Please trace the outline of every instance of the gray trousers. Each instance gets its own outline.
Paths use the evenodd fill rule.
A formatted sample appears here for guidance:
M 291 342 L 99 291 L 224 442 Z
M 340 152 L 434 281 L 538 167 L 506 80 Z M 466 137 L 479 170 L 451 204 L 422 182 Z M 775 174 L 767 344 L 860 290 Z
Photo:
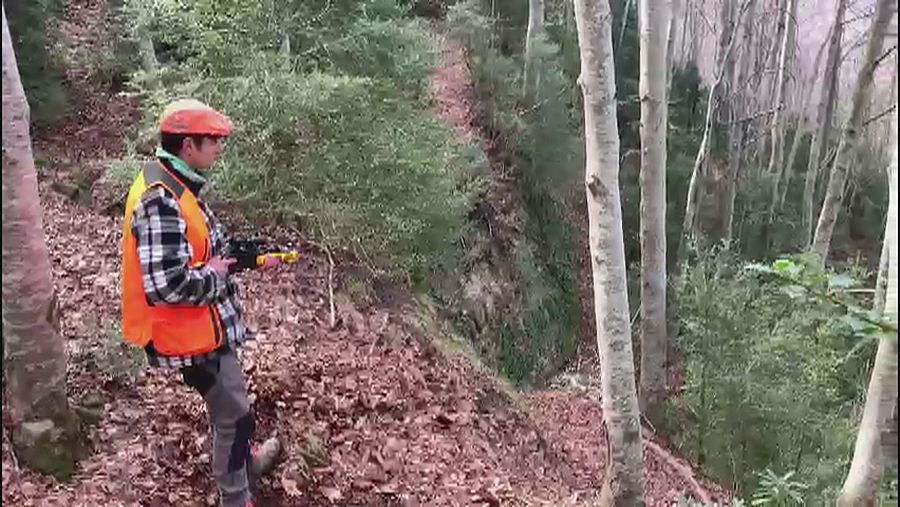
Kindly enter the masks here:
M 216 359 L 181 369 L 185 383 L 198 391 L 205 401 L 210 425 L 212 448 L 212 471 L 219 490 L 222 507 L 244 507 L 251 498 L 251 481 L 248 475 L 251 456 L 251 442 L 255 429 L 255 421 L 251 411 L 242 369 L 236 354 L 232 349 Z

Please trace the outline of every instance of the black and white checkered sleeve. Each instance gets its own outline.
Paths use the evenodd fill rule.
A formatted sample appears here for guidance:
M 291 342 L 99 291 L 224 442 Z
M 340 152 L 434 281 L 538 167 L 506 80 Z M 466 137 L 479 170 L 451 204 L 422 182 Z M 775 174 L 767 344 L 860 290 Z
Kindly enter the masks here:
M 227 294 L 226 279 L 207 266 L 191 267 L 192 250 L 186 235 L 186 222 L 182 219 L 176 197 L 163 188 L 152 188 L 145 193 L 135 208 L 132 223 L 132 231 L 136 239 L 146 296 L 150 304 L 188 304 L 200 306 L 211 304 Z

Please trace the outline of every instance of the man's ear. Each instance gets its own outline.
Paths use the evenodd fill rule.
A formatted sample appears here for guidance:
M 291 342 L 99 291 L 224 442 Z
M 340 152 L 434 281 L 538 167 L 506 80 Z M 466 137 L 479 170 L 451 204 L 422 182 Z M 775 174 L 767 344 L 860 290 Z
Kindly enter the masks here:
M 195 150 L 197 149 L 192 138 L 189 136 L 187 136 L 183 139 L 181 149 L 182 153 L 183 153 L 187 152 L 189 148 L 193 148 Z

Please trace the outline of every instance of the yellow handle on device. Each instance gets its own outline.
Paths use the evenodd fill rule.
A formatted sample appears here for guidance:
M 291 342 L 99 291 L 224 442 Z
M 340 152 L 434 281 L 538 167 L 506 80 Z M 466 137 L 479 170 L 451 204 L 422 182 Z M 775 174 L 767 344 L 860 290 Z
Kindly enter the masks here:
M 298 261 L 300 257 L 299 251 L 294 250 L 289 252 L 280 252 L 263 254 L 258 256 L 256 260 L 257 266 L 263 266 L 265 262 L 267 256 L 279 259 L 284 263 L 292 263 Z

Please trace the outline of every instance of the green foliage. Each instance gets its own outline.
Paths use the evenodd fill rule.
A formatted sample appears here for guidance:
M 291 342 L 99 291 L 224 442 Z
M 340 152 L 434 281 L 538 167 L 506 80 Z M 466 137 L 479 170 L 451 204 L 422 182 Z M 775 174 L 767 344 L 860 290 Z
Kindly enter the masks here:
M 896 462 L 884 467 L 879 492 L 879 505 L 886 507 L 896 507 L 900 501 L 900 481 L 898 481 L 898 472 Z
M 463 234 L 468 207 L 485 163 L 476 149 L 455 141 L 452 129 L 425 109 L 428 105 L 425 85 L 437 51 L 423 24 L 399 19 L 403 11 L 395 1 L 338 1 L 326 7 L 297 2 L 215 2 L 200 0 L 187 5 L 171 0 L 158 0 L 147 5 L 132 2 L 127 7 L 143 16 L 137 29 L 146 29 L 174 55 L 164 67 L 160 85 L 140 90 L 145 100 L 144 138 L 154 138 L 155 121 L 167 102 L 188 95 L 218 107 L 234 119 L 237 129 L 224 156 L 211 175 L 210 194 L 239 204 L 251 215 L 296 221 L 320 240 L 352 252 L 377 271 L 400 281 L 421 282 L 448 256 L 455 256 L 459 237 Z
M 831 272 L 825 268 L 815 254 L 806 254 L 777 260 L 769 266 L 764 264 L 749 264 L 746 269 L 764 276 L 770 276 L 781 284 L 780 290 L 793 300 L 808 304 L 815 304 L 827 307 L 840 321 L 845 333 L 864 340 L 878 339 L 883 335 L 897 336 L 895 316 L 886 315 L 882 316 L 871 310 L 871 301 L 859 297 L 859 293 L 851 290 L 861 287 L 861 283 L 850 274 Z
M 55 0 L 8 0 L 3 3 L 6 14 L 19 72 L 31 111 L 32 122 L 39 124 L 49 123 L 63 114 L 66 106 L 66 98 L 61 83 L 62 71 L 50 52 L 47 30 L 47 23 L 61 8 L 61 3 Z
M 797 479 L 780 477 L 808 484 L 805 502 L 819 504 L 832 497 L 834 485 L 840 484 L 845 473 L 855 428 L 851 418 L 855 407 L 861 404 L 874 347 L 858 347 L 859 342 L 832 305 L 815 298 L 798 298 L 779 283 L 759 275 L 760 268 L 740 269 L 736 262 L 720 257 L 701 258 L 696 265 L 685 268 L 684 276 L 675 284 L 676 312 L 680 325 L 678 347 L 683 358 L 686 376 L 683 396 L 673 403 L 671 426 L 680 429 L 676 440 L 714 479 L 734 486 L 738 495 L 779 484 L 772 475 L 755 475 L 767 469 L 795 471 Z M 771 269 L 777 272 L 795 273 L 797 264 L 781 263 Z M 847 279 L 828 274 L 834 288 Z
M 751 506 L 784 507 L 803 506 L 804 502 L 803 491 L 809 488 L 806 484 L 792 479 L 794 472 L 789 472 L 780 476 L 768 468 L 763 472 L 759 474 L 759 485 L 752 495 Z
M 510 253 L 521 299 L 519 311 L 507 317 L 499 332 L 498 363 L 505 374 L 515 381 L 530 382 L 556 368 L 576 351 L 579 311 L 574 277 L 577 270 L 576 221 L 580 202 L 576 198 L 583 166 L 583 143 L 579 111 L 574 103 L 572 82 L 565 73 L 558 45 L 547 39 L 536 40 L 534 53 L 539 84 L 535 96 L 524 100 L 522 75 L 524 64 L 521 55 L 504 56 L 504 48 L 509 52 L 511 42 L 504 39 L 515 29 L 503 9 L 508 7 L 515 16 L 521 15 L 517 7 L 505 3 L 496 6 L 498 18 L 491 18 L 489 7 L 474 1 L 452 6 L 448 17 L 452 35 L 470 50 L 470 64 L 482 117 L 504 155 L 512 155 L 511 165 L 524 207 L 524 235 Z

